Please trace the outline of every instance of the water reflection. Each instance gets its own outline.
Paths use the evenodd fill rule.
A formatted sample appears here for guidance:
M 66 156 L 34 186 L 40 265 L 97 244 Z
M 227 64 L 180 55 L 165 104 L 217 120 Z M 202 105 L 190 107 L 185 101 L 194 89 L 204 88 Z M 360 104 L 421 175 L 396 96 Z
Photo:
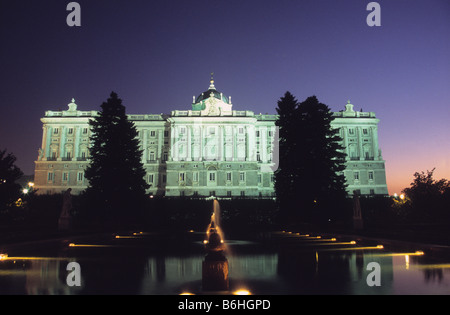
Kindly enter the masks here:
M 347 250 L 339 250 L 331 245 L 306 245 L 301 241 L 284 238 L 273 239 L 263 245 L 257 242 L 230 241 L 229 270 L 230 290 L 245 288 L 254 294 L 450 294 L 450 262 L 435 260 L 414 251 L 393 252 L 368 246 L 363 250 L 355 249 L 365 247 L 361 244 L 348 244 Z M 204 255 L 200 239 L 188 239 L 182 246 L 172 247 L 165 251 L 158 250 L 152 243 L 137 243 L 131 239 L 121 239 L 121 243 L 109 243 L 112 247 L 92 247 L 70 248 L 67 244 L 42 244 L 42 248 L 24 248 L 19 252 L 25 256 L 11 257 L 0 260 L 0 294 L 178 294 L 184 291 L 201 292 L 202 262 Z M 66 268 L 69 261 L 77 261 L 81 267 L 81 287 L 70 287 L 65 283 L 68 272 Z M 369 287 L 366 280 L 370 272 L 366 267 L 371 261 L 380 265 L 381 286 Z M 48 252 L 54 255 L 47 257 L 25 257 L 37 252 Z
M 67 272 L 66 269 L 67 263 L 58 259 L 42 259 L 22 260 L 14 260 L 2 261 L 0 265 L 0 293 L 5 294 L 54 295 L 76 294 L 79 290 L 79 288 L 67 286 L 66 281 Z

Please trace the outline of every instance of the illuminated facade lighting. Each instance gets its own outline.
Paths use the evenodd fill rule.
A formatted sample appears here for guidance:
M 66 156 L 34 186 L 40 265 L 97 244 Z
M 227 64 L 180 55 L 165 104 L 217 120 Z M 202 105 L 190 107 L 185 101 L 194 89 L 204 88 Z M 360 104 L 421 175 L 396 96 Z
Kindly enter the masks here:
M 278 166 L 278 130 L 276 125 L 277 115 L 259 114 L 244 110 L 233 110 L 231 99 L 218 91 L 213 83 L 205 92 L 194 98 L 190 110 L 174 110 L 169 114 L 149 114 L 127 115 L 137 128 L 140 145 L 143 150 L 141 161 L 146 171 L 145 179 L 150 186 L 147 192 L 151 197 L 159 195 L 172 196 L 196 196 L 205 197 L 213 195 L 223 198 L 229 197 L 270 198 L 275 197 L 274 184 L 274 173 Z M 43 125 L 42 143 L 35 166 L 35 186 L 38 194 L 59 193 L 71 188 L 73 194 L 78 194 L 87 188 L 88 183 L 84 176 L 84 172 L 89 162 L 89 142 L 92 135 L 88 124 L 89 120 L 97 116 L 97 111 L 79 111 L 73 98 L 66 111 L 46 111 L 41 121 Z M 349 194 L 355 191 L 363 195 L 388 195 L 384 163 L 378 143 L 378 119 L 373 112 L 354 111 L 349 101 L 345 106 L 345 110 L 333 113 L 332 127 L 338 129 L 347 158 L 344 173 Z

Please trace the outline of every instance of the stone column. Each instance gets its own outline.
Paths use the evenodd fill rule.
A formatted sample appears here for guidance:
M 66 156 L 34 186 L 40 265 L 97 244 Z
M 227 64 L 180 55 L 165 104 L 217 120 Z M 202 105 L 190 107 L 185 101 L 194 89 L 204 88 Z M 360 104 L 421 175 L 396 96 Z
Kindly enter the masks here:
M 346 126 L 342 126 L 341 128 L 343 137 L 342 135 L 343 142 L 344 152 L 346 155 L 346 159 L 349 160 L 350 158 L 348 143 L 348 128 Z
M 381 158 L 379 154 L 378 139 L 377 125 L 373 127 L 371 127 L 372 139 L 373 148 L 373 152 L 374 160 L 380 160 Z
M 47 159 L 50 155 L 50 151 L 51 133 L 51 129 L 49 126 L 45 125 L 44 124 L 43 128 L 42 151 L 43 149 L 43 160 L 47 160 Z
M 174 161 L 175 159 L 176 153 L 175 153 L 177 149 L 176 144 L 176 139 L 175 135 L 176 129 L 173 123 L 172 123 L 170 127 L 170 132 L 171 138 L 170 145 L 171 161 Z
M 231 130 L 232 138 L 232 161 L 236 161 L 237 159 L 237 144 L 236 127 L 237 126 L 233 125 Z
M 158 134 L 157 150 L 156 155 L 158 161 L 161 162 L 163 154 L 163 148 L 162 150 L 164 143 L 164 127 L 163 129 L 159 129 L 157 130 Z
M 225 161 L 225 157 L 224 140 L 224 126 L 222 125 L 219 126 L 218 134 L 219 138 L 218 151 L 218 161 Z
M 359 150 L 359 156 L 361 161 L 365 159 L 364 155 L 362 141 L 362 128 L 360 127 L 356 127 L 357 137 L 358 146 Z
M 148 134 L 148 130 L 146 129 L 142 129 L 141 132 L 143 133 L 142 140 L 140 140 L 142 144 L 143 149 L 142 158 L 141 156 L 141 161 L 143 164 L 147 163 L 148 155 L 148 142 L 147 138 Z
M 267 163 L 268 162 L 267 143 L 267 136 L 268 130 L 266 126 L 259 128 L 260 138 L 259 136 L 260 142 L 259 149 L 260 157 L 263 163 Z M 255 132 L 255 138 L 256 136 L 256 130 Z
M 187 153 L 186 161 L 192 161 L 192 156 L 191 152 L 192 144 L 192 133 L 191 128 L 193 128 L 189 125 L 186 125 L 186 134 L 187 132 L 186 139 L 187 137 L 186 141 Z
M 65 158 L 65 138 L 66 140 L 65 134 L 66 130 L 65 126 L 61 126 L 60 129 L 61 129 L 60 134 L 60 148 L 59 146 L 60 151 L 60 155 L 58 159 L 58 160 L 62 160 L 62 158 Z
M 77 160 L 77 159 L 79 156 L 79 143 L 81 135 L 81 131 L 82 127 L 80 126 L 74 126 L 74 133 L 75 137 L 74 146 L 74 154 L 72 158 L 73 160 Z

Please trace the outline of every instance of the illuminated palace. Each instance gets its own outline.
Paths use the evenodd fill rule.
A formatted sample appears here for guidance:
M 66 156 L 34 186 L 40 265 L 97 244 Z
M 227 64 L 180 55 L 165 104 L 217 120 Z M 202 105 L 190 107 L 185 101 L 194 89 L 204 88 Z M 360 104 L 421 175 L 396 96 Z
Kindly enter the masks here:
M 150 186 L 148 193 L 154 195 L 177 196 L 205 196 L 266 198 L 274 196 L 274 172 L 277 168 L 278 154 L 278 135 L 275 123 L 278 115 L 263 115 L 248 111 L 233 110 L 231 99 L 218 91 L 211 80 L 209 89 L 193 99 L 191 110 L 173 110 L 171 114 L 127 115 L 137 128 L 142 152 L 142 162 L 146 171 L 146 180 Z M 43 127 L 42 143 L 35 166 L 35 186 L 40 194 L 59 193 L 71 188 L 73 193 L 78 194 L 86 188 L 88 183 L 84 176 L 84 172 L 89 162 L 89 139 L 91 133 L 88 122 L 97 115 L 97 111 L 79 111 L 73 98 L 66 111 L 47 111 L 42 119 Z M 387 195 L 385 164 L 379 148 L 377 126 L 379 121 L 373 112 L 353 111 L 353 105 L 348 102 L 343 111 L 335 112 L 332 126 L 339 129 L 347 155 L 345 174 L 350 194 L 355 190 L 362 194 L 373 195 Z

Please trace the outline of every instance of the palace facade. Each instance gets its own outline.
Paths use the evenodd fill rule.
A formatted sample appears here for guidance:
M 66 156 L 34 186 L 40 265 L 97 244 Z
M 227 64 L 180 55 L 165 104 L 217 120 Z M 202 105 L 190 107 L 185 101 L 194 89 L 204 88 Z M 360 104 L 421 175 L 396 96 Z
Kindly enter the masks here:
M 251 111 L 237 111 L 232 109 L 231 98 L 216 90 L 213 79 L 211 79 L 209 89 L 193 99 L 192 108 L 188 110 L 173 110 L 171 114 L 149 115 L 128 115 L 129 119 L 134 122 L 138 131 L 142 151 L 142 162 L 146 171 L 146 179 L 150 186 L 148 193 L 154 195 L 177 196 L 202 196 L 268 198 L 274 197 L 274 172 L 278 166 L 278 133 L 275 124 L 278 115 L 256 114 Z M 97 111 L 79 111 L 73 98 L 66 111 L 47 111 L 41 120 L 43 124 L 42 143 L 35 166 L 35 186 L 39 194 L 59 193 L 71 188 L 74 195 L 86 189 L 88 183 L 84 176 L 84 172 L 89 162 L 89 141 L 91 133 L 88 122 L 97 115 Z M 388 195 L 384 163 L 378 143 L 378 120 L 373 112 L 359 112 L 353 110 L 353 105 L 348 102 L 343 111 L 334 113 L 333 127 L 339 129 L 347 155 L 345 175 L 350 195 L 355 189 L 362 194 L 373 195 Z

